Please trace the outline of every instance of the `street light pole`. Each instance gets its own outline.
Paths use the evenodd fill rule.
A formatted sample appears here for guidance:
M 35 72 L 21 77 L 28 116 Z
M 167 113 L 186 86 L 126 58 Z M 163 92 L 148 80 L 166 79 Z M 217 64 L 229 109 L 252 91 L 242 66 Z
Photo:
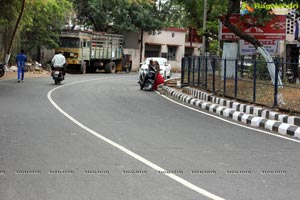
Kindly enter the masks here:
M 204 4 L 203 15 L 203 29 L 202 44 L 202 54 L 205 55 L 206 49 L 206 37 L 204 33 L 205 33 L 206 29 L 207 12 L 207 0 L 204 0 Z

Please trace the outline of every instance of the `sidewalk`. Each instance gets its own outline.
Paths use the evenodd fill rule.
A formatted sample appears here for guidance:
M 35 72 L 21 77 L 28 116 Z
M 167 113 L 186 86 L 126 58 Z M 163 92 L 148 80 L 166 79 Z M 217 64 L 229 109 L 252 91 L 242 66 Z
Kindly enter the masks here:
M 26 78 L 43 77 L 49 77 L 50 75 L 51 74 L 47 71 L 34 71 L 32 72 L 25 72 L 24 77 L 25 81 L 26 79 Z M 4 76 L 0 78 L 0 80 L 4 80 L 15 79 L 17 82 L 17 72 L 12 71 L 8 71 Z
M 216 114 L 254 127 L 276 132 L 282 135 L 288 135 L 296 138 L 300 138 L 300 117 L 292 116 L 280 113 L 253 105 L 242 104 L 242 103 L 232 100 L 224 99 L 209 93 L 189 87 L 185 87 L 181 89 L 177 88 L 175 83 L 174 85 L 174 80 L 171 79 L 166 81 L 166 85 L 162 86 L 161 91 L 164 95 L 184 102 L 185 103 L 198 107 L 202 109 Z

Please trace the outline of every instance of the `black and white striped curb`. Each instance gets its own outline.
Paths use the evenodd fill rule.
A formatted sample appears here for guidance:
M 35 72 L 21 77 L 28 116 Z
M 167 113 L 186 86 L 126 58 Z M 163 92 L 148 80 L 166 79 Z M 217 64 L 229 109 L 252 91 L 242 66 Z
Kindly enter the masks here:
M 202 91 L 194 89 L 195 88 L 185 87 L 187 88 L 183 88 L 183 92 L 191 95 L 199 99 L 200 99 L 214 103 L 219 105 L 228 107 L 229 108 L 233 108 L 234 110 L 253 115 L 258 117 L 262 117 L 268 119 L 279 121 L 285 123 L 291 124 L 296 126 L 300 126 L 300 117 L 292 116 L 287 115 L 283 114 L 259 107 L 254 106 L 250 105 L 244 104 L 230 100 L 217 97 Z
M 173 97 L 184 102 L 189 104 L 219 115 L 230 118 L 237 121 L 250 125 L 250 126 L 262 128 L 266 130 L 273 131 L 283 135 L 288 135 L 300 138 L 300 127 L 286 122 L 280 121 L 278 120 L 286 120 L 292 122 L 297 122 L 296 118 L 290 117 L 289 116 L 273 114 L 271 111 L 267 112 L 254 107 L 239 103 L 226 100 L 216 97 L 212 97 L 212 95 L 200 91 L 198 92 L 191 88 L 186 88 L 183 90 L 188 90 L 192 95 L 185 94 L 167 86 L 163 86 L 162 89 L 164 91 L 164 95 Z M 265 117 L 268 116 L 275 119 L 269 119 Z

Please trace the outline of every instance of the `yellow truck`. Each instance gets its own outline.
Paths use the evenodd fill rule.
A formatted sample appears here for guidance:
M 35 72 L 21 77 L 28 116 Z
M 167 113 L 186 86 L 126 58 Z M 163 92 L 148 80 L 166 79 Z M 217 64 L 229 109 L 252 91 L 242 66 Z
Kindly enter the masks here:
M 60 35 L 60 39 L 59 48 L 54 49 L 57 52 L 62 50 L 66 58 L 67 66 L 67 71 L 76 70 L 84 74 L 87 72 L 96 72 L 96 70 L 103 70 L 107 73 L 113 73 L 118 71 L 122 71 L 129 72 L 131 69 L 131 60 L 129 55 L 123 55 L 123 35 L 115 34 L 111 34 L 103 32 L 87 31 L 63 31 Z

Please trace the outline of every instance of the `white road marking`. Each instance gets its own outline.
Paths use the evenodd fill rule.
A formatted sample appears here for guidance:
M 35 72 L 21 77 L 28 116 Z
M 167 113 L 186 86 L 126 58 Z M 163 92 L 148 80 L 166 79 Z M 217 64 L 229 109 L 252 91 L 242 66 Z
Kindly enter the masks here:
M 295 139 L 286 137 L 281 135 L 276 134 L 262 130 L 255 128 L 254 128 L 244 125 L 231 121 L 215 115 L 211 114 L 208 113 L 191 107 L 187 105 L 183 104 L 171 99 L 168 97 L 159 93 L 160 92 L 155 92 L 160 95 L 166 99 L 174 103 L 184 107 L 200 113 L 217 119 L 224 121 L 228 123 L 248 129 L 263 133 L 277 137 L 283 139 L 289 140 L 295 142 L 300 143 L 300 140 Z
M 139 161 L 152 168 L 157 171 L 168 171 L 163 168 L 157 165 L 137 154 L 133 152 L 121 145 L 105 137 L 84 125 L 71 116 L 67 113 L 55 103 L 51 96 L 54 91 L 59 89 L 63 87 L 69 86 L 75 84 L 87 82 L 92 81 L 99 80 L 101 79 L 90 79 L 92 80 L 87 80 L 83 81 L 75 82 L 57 87 L 49 91 L 47 95 L 48 99 L 55 108 L 62 114 L 74 123 L 83 129 L 90 133 L 109 144 L 115 147 Z M 218 196 L 207 191 L 176 175 L 171 173 L 162 173 L 165 175 L 188 188 L 204 196 L 214 200 L 225 200 L 225 199 Z

